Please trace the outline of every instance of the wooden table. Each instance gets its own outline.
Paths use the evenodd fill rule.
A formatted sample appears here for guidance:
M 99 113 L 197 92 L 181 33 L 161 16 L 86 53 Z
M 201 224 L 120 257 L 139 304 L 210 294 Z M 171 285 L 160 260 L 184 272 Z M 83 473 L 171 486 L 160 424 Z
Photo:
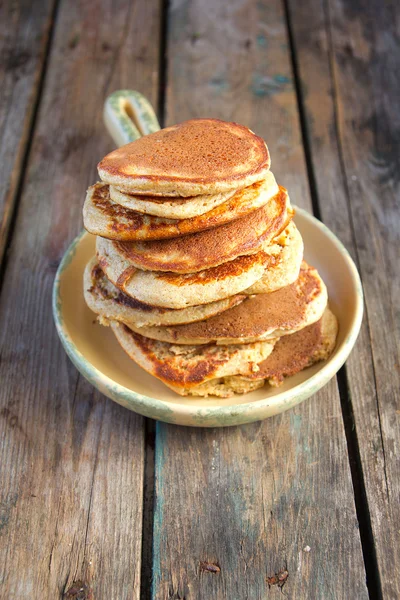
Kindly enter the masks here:
M 2 279 L 0 306 L 1 369 L 0 434 L 0 599 L 215 600 L 302 599 L 400 599 L 400 549 L 399 456 L 400 433 L 399 205 L 400 161 L 399 9 L 396 1 L 306 0 L 135 0 L 4 0 L 0 10 L 0 200 Z M 268 141 L 277 180 L 289 189 L 292 201 L 319 216 L 345 243 L 360 269 L 366 297 L 365 316 L 359 340 L 345 368 L 321 392 L 295 409 L 264 422 L 236 428 L 199 430 L 150 422 L 103 397 L 76 372 L 59 343 L 51 317 L 51 291 L 55 272 L 66 247 L 82 227 L 81 211 L 86 187 L 96 181 L 96 163 L 113 145 L 102 124 L 102 103 L 109 93 L 123 87 L 138 89 L 150 99 L 164 125 L 203 115 L 244 122 Z

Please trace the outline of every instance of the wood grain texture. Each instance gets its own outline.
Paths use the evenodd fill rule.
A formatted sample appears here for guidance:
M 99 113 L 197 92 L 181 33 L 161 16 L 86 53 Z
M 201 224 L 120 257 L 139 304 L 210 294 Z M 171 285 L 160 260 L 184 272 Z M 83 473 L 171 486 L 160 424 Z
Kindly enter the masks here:
M 266 140 L 272 159 L 272 169 L 278 181 L 288 189 L 293 203 L 307 209 L 311 208 L 298 116 L 283 10 L 280 0 L 258 2 L 242 0 L 226 3 L 211 0 L 197 1 L 172 2 L 168 23 L 168 78 L 166 112 L 167 124 L 180 122 L 188 118 L 201 117 L 212 117 L 236 121 L 251 127 Z
M 162 600 L 169 598 L 201 599 L 250 598 L 256 600 L 279 597 L 282 591 L 289 598 L 367 598 L 354 511 L 345 457 L 346 451 L 340 412 L 334 408 L 336 391 L 333 385 L 328 390 L 290 412 L 256 424 L 221 430 L 198 430 L 158 425 L 156 449 L 156 503 L 154 537 L 154 584 L 153 597 Z M 289 575 L 282 590 L 277 584 L 269 585 L 267 579 L 286 570 Z M 216 565 L 221 572 L 215 573 L 204 570 L 204 564 Z
M 144 446 L 143 419 L 104 398 L 81 378 L 66 356 L 57 337 L 51 314 L 51 291 L 56 269 L 67 246 L 82 227 L 81 213 L 86 187 L 97 179 L 96 162 L 113 147 L 102 124 L 102 107 L 105 96 L 118 87 L 135 87 L 141 89 L 155 105 L 157 98 L 159 2 L 75 1 L 61 2 L 19 210 L 5 277 L 0 307 L 1 382 L 0 397 L 0 538 L 0 597 L 22 600 L 30 597 L 53 600 L 65 594 L 71 599 L 74 582 L 82 582 L 83 591 L 79 598 L 139 598 Z
M 30 132 L 35 105 L 38 97 L 40 80 L 43 69 L 52 21 L 55 0 L 20 1 L 7 0 L 0 4 L 0 262 L 2 261 L 22 168 Z
M 389 599 L 400 597 L 400 534 L 398 526 L 400 518 L 400 476 L 398 458 L 400 447 L 400 358 L 399 354 L 400 328 L 398 301 L 400 286 L 399 266 L 400 253 L 399 203 L 400 86 L 397 74 L 400 26 L 398 7 L 395 2 L 374 2 L 364 5 L 333 0 L 327 3 L 311 0 L 303 3 L 291 2 L 291 18 L 309 126 L 308 132 L 323 220 L 339 235 L 358 262 L 364 286 L 366 313 L 360 339 L 347 364 L 350 394 L 377 557 L 382 596 Z
M 337 384 L 333 381 L 313 398 L 290 412 L 257 424 L 222 430 L 196 430 L 158 424 L 156 440 L 156 497 L 154 531 L 153 599 L 251 599 L 280 598 L 282 591 L 289 599 L 320 598 L 368 598 Z M 169 17 L 167 123 L 195 116 L 214 116 L 243 122 L 265 138 L 271 151 L 273 168 L 279 182 L 287 187 L 294 202 L 311 208 L 283 11 L 280 2 L 235 1 L 231 2 L 173 2 Z

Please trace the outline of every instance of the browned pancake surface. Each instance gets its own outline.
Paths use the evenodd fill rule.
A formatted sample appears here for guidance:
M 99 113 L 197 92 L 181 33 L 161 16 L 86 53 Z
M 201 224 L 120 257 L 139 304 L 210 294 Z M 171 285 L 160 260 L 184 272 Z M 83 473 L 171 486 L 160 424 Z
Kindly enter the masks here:
M 205 184 L 212 184 L 218 180 L 231 181 L 234 188 L 237 178 L 263 171 L 269 167 L 270 162 L 268 150 L 263 140 L 244 126 L 215 119 L 193 119 L 143 137 L 108 154 L 99 164 L 99 171 L 103 176 L 122 176 L 133 180 L 141 178 L 154 181 L 173 180 Z
M 337 319 L 328 307 L 322 317 L 316 322 L 297 332 L 279 339 L 268 358 L 258 364 L 258 370 L 245 377 L 253 380 L 266 379 L 273 385 L 277 386 L 281 385 L 286 377 L 292 376 L 318 361 L 327 359 L 335 347 L 338 329 Z
M 320 349 L 323 341 L 322 332 L 322 318 L 319 321 L 291 335 L 282 337 L 275 346 L 273 351 L 269 357 L 258 365 L 259 369 L 257 372 L 249 376 L 249 378 L 260 379 L 269 379 L 273 378 L 276 382 L 283 382 L 284 377 L 291 376 L 299 372 L 313 363 L 314 356 Z
M 212 346 L 204 348 L 201 352 L 197 352 L 188 358 L 184 355 L 178 355 L 175 357 L 164 357 L 164 360 L 160 360 L 159 353 L 154 351 L 156 347 L 153 340 L 135 333 L 124 325 L 125 332 L 132 337 L 148 360 L 152 363 L 154 370 L 154 375 L 162 380 L 181 385 L 185 383 L 200 383 L 214 374 L 220 363 L 219 357 Z
M 166 309 L 160 307 L 156 307 L 138 300 L 129 296 L 116 288 L 114 293 L 110 292 L 105 283 L 106 277 L 101 267 L 98 263 L 93 266 L 91 274 L 93 284 L 89 291 L 107 300 L 112 300 L 119 305 L 134 309 L 138 309 L 147 312 L 156 311 L 160 313 L 165 312 Z
M 261 203 L 258 198 L 266 198 L 264 205 L 272 205 L 265 211 L 265 219 L 274 218 L 273 211 L 278 211 L 287 198 L 287 191 L 279 187 L 279 194 L 272 198 L 267 195 L 264 180 L 238 191 L 228 200 L 209 211 L 198 216 L 181 220 L 158 217 L 138 212 L 114 202 L 110 197 L 108 184 L 98 183 L 90 187 L 85 201 L 84 216 L 84 223 L 88 231 L 109 239 L 124 241 L 170 239 L 195 232 L 199 232 L 225 224 L 244 217 L 253 212 L 260 210 Z M 284 212 L 284 206 L 280 211 Z
M 192 273 L 213 267 L 242 255 L 255 253 L 260 250 L 263 244 L 267 244 L 286 227 L 292 215 L 291 209 L 287 210 L 288 199 L 286 190 L 280 187 L 280 193 L 275 196 L 264 206 L 240 218 L 215 228 L 200 232 L 167 240 L 143 242 L 114 242 L 117 249 L 125 258 L 133 263 L 136 267 L 154 271 L 170 271 L 176 273 Z
M 211 344 L 200 348 L 192 347 L 181 347 L 152 340 L 134 332 L 128 326 L 120 324 L 116 327 L 111 324 L 119 342 L 131 358 L 153 375 L 168 384 L 173 384 L 179 387 L 196 385 L 218 376 L 218 371 L 228 362 L 232 355 L 239 351 L 238 347 L 232 346 L 222 347 Z M 272 348 L 270 344 L 266 345 L 266 350 L 253 350 L 258 344 L 250 345 L 244 350 L 248 358 L 242 357 L 242 363 L 236 367 L 240 370 L 246 370 L 246 376 L 249 372 L 248 360 L 250 356 L 265 352 L 265 356 L 270 352 L 267 348 Z M 121 330 L 124 339 L 118 334 Z
M 137 311 L 141 311 L 148 314 L 153 313 L 153 314 L 162 315 L 174 313 L 182 313 L 182 311 L 165 308 L 148 304 L 127 295 L 109 281 L 100 266 L 96 261 L 91 268 L 90 275 L 90 286 L 87 291 L 95 298 L 110 301 L 115 305 Z M 201 318 L 197 318 L 196 312 L 191 312 L 203 307 L 193 307 L 187 309 L 187 321 L 181 321 L 181 323 L 192 322 L 213 316 L 238 304 L 247 297 L 242 294 L 236 294 L 220 302 L 207 305 L 202 305 L 205 310 Z M 135 320 L 131 312 L 125 312 L 124 314 L 127 319 L 131 317 L 133 321 Z M 103 315 L 111 318 L 111 315 L 104 311 Z M 94 312 L 97 312 L 94 307 L 90 306 Z M 116 320 L 124 320 L 114 316 Z
M 269 294 L 259 294 L 248 298 L 239 305 L 205 321 L 166 328 L 175 340 L 191 339 L 206 340 L 251 338 L 263 335 L 266 331 L 284 329 L 296 329 L 303 320 L 306 312 L 307 305 L 322 292 L 321 282 L 315 269 L 303 262 L 298 280 L 294 283 Z
M 215 267 L 206 269 L 198 272 L 183 274 L 179 274 L 171 272 L 161 272 L 157 273 L 157 278 L 166 281 L 170 285 L 175 285 L 178 287 L 182 285 L 193 284 L 207 284 L 216 280 L 223 280 L 238 276 L 245 272 L 257 264 L 262 265 L 265 270 L 276 263 L 277 259 L 273 256 L 271 256 L 261 250 L 258 254 L 240 256 L 234 260 L 223 263 Z

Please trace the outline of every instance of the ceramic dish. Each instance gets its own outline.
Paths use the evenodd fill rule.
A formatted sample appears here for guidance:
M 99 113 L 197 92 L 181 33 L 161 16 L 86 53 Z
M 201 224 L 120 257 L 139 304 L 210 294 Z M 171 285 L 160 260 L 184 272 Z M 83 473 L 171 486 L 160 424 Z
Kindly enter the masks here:
M 342 244 L 324 225 L 303 210 L 298 209 L 295 221 L 304 239 L 306 260 L 318 269 L 328 287 L 331 308 L 338 318 L 340 327 L 336 348 L 329 361 L 318 364 L 290 378 L 279 388 L 265 387 L 244 396 L 236 396 L 228 399 L 181 397 L 136 365 L 122 350 L 110 330 L 97 324 L 95 315 L 86 306 L 82 291 L 84 266 L 95 253 L 95 237 L 87 233 L 80 234 L 70 246 L 59 266 L 53 290 L 53 313 L 58 333 L 67 353 L 82 375 L 108 397 L 128 408 L 146 416 L 172 423 L 195 426 L 220 426 L 235 425 L 263 419 L 288 409 L 304 400 L 316 392 L 332 378 L 345 361 L 355 342 L 361 325 L 363 306 L 362 288 L 356 267 Z M 140 93 L 130 90 L 117 90 L 105 101 L 103 122 L 117 145 L 124 144 L 159 129 L 159 124 L 150 103 Z
M 327 227 L 303 210 L 297 209 L 295 221 L 305 242 L 305 259 L 318 269 L 328 287 L 330 307 L 338 318 L 340 327 L 336 348 L 329 360 L 315 365 L 287 379 L 279 389 L 266 386 L 247 395 L 239 395 L 228 399 L 212 398 L 181 397 L 136 365 L 119 346 L 110 329 L 97 324 L 95 316 L 86 305 L 83 297 L 82 286 L 84 267 L 95 252 L 95 237 L 87 233 L 80 234 L 71 245 L 60 264 L 54 285 L 53 296 L 53 312 L 58 333 L 67 353 L 77 368 L 87 380 L 107 396 L 125 407 L 148 417 L 176 424 L 213 427 L 243 424 L 266 418 L 289 409 L 314 394 L 333 377 L 346 360 L 356 340 L 361 324 L 363 309 L 363 299 L 361 283 L 356 267 L 345 248 Z

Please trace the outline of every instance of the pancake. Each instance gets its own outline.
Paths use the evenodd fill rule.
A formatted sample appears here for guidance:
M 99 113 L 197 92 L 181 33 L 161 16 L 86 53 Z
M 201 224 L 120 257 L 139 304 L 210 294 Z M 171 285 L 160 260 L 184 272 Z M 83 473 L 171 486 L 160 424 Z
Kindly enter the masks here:
M 279 194 L 275 196 L 264 206 L 241 218 L 224 225 L 189 235 L 183 235 L 172 239 L 155 241 L 139 242 L 127 242 L 113 241 L 114 252 L 135 267 L 142 270 L 161 271 L 177 273 L 193 273 L 214 267 L 243 255 L 255 254 L 286 227 L 293 214 L 286 191 L 282 188 Z
M 241 293 L 216 302 L 180 309 L 170 309 L 151 306 L 128 296 L 122 292 L 109 281 L 101 269 L 96 258 L 91 259 L 86 268 L 84 279 L 84 290 L 86 302 L 91 309 L 102 317 L 103 325 L 105 318 L 118 320 L 128 325 L 135 325 L 139 327 L 161 325 L 174 325 L 188 323 L 206 319 L 234 306 L 253 293 L 259 293 L 259 288 L 266 291 L 261 293 L 271 292 L 290 284 L 297 279 L 302 259 L 303 245 L 301 237 L 293 221 L 279 237 L 279 243 L 275 243 L 267 249 L 268 256 L 276 260 L 259 281 Z
M 216 194 L 246 187 L 264 178 L 269 169 L 270 163 L 269 153 L 264 141 L 245 126 L 216 119 L 194 119 L 153 133 L 115 150 L 106 156 L 98 165 L 98 170 L 101 180 L 127 193 L 149 194 L 156 196 L 189 197 L 202 194 Z
M 297 282 L 269 294 L 260 294 L 249 297 L 238 305 L 216 316 L 201 322 L 175 326 L 132 328 L 136 332 L 149 338 L 171 343 L 192 345 L 213 343 L 220 344 L 239 344 L 272 339 L 291 334 L 304 328 L 320 319 L 327 305 L 327 290 L 316 269 L 303 262 Z
M 265 383 L 264 380 L 252 380 L 241 376 L 235 375 L 236 376 L 231 376 L 216 378 L 197 385 L 181 387 L 175 386 L 172 384 L 167 385 L 175 392 L 182 396 L 187 396 L 206 397 L 215 396 L 224 398 L 228 398 L 234 396 L 234 394 L 246 394 L 263 387 Z
M 195 386 L 185 388 L 169 386 L 181 395 L 230 397 L 236 394 L 245 394 L 262 387 L 267 383 L 275 387 L 282 384 L 285 377 L 292 376 L 315 363 L 329 358 L 335 347 L 338 329 L 337 319 L 327 307 L 320 320 L 296 333 L 283 337 L 275 344 L 274 349 L 267 359 L 258 364 L 256 369 L 253 368 L 251 375 L 242 376 L 237 375 L 213 379 Z
M 179 197 L 161 197 L 146 195 L 137 195 L 125 193 L 113 186 L 109 186 L 109 192 L 111 200 L 118 204 L 136 212 L 142 213 L 163 218 L 181 220 L 188 219 L 199 216 L 214 209 L 238 192 L 234 189 L 216 194 L 199 195 L 185 198 Z M 265 175 L 268 177 L 270 172 Z
M 281 192 L 271 172 L 267 178 L 235 193 L 226 201 L 208 212 L 196 217 L 180 220 L 163 218 L 139 213 L 114 202 L 110 196 L 109 185 L 98 183 L 88 189 L 83 211 L 84 223 L 85 227 L 90 233 L 111 239 L 125 241 L 165 239 L 202 231 L 242 218 L 267 204 L 271 204 L 274 197 Z
M 87 264 L 84 275 L 84 296 L 88 307 L 100 317 L 100 322 L 104 325 L 108 325 L 110 320 L 117 320 L 129 326 L 134 324 L 138 327 L 149 326 L 181 324 L 204 320 L 238 304 L 246 298 L 245 294 L 240 294 L 212 303 L 175 310 L 151 306 L 136 300 L 123 293 L 108 280 L 100 267 L 95 257 Z
M 256 254 L 246 256 L 242 256 L 218 266 L 195 273 L 189 274 L 178 274 L 167 272 L 154 272 L 137 269 L 128 261 L 115 251 L 114 243 L 101 237 L 97 237 L 96 246 L 97 256 L 101 267 L 110 281 L 129 296 L 150 305 L 168 308 L 179 309 L 202 304 L 206 304 L 238 294 L 258 281 L 275 262 L 275 258 L 262 251 Z
M 338 323 L 336 317 L 327 307 L 321 318 L 313 324 L 289 336 L 282 337 L 276 344 L 273 353 L 265 360 L 258 365 L 258 369 L 247 378 L 254 380 L 264 380 L 274 387 L 282 384 L 285 377 L 291 376 L 319 361 L 327 359 L 335 347 L 338 330 Z
M 261 278 L 243 292 L 248 295 L 264 293 L 270 293 L 295 282 L 298 278 L 303 257 L 304 246 L 302 238 L 298 230 L 293 221 L 292 221 L 284 231 L 278 236 L 273 239 L 271 244 L 263 250 L 274 260 Z
M 250 344 L 226 346 L 222 347 L 214 345 L 199 348 L 195 346 L 179 346 L 148 339 L 133 332 L 127 326 L 112 320 L 111 327 L 119 343 L 132 360 L 148 372 L 179 393 L 188 391 L 193 387 L 212 379 L 236 374 L 249 375 L 258 363 L 266 359 L 273 350 L 273 342 L 261 342 Z

